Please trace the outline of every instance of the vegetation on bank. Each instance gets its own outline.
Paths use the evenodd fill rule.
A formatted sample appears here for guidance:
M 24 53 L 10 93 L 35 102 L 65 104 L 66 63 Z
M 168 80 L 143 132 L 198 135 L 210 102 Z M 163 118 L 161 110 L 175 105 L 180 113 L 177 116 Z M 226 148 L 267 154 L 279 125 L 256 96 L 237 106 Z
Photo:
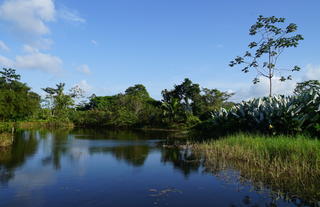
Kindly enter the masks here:
M 226 133 L 245 132 L 258 132 L 271 135 L 280 134 L 293 134 L 302 133 L 316 136 L 320 136 L 320 82 L 315 80 L 298 83 L 293 96 L 278 96 L 259 98 L 254 99 L 237 104 L 229 109 L 222 108 L 212 113 L 212 117 L 206 121 L 198 125 L 196 129 L 218 135 L 225 135 Z
M 248 134 L 237 134 L 227 136 L 222 139 L 209 141 L 194 145 L 193 149 L 197 155 L 205 156 L 205 166 L 213 172 L 218 169 L 234 169 L 240 172 L 240 175 L 256 184 L 257 186 L 261 186 L 261 183 L 275 191 L 280 190 L 289 194 L 289 196 L 300 196 L 307 200 L 316 202 L 320 197 L 319 187 L 320 169 L 320 141 L 306 136 L 285 136 L 281 135 L 272 137 L 268 136 Z
M 212 89 L 203 88 L 187 79 L 170 90 L 166 89 L 162 91 L 163 100 L 159 101 L 151 98 L 145 87 L 140 84 L 130 87 L 123 93 L 111 96 L 90 96 L 88 100 L 83 99 L 77 103 L 77 98 L 82 97 L 82 91 L 77 86 L 66 92 L 64 83 L 57 84 L 55 88 L 50 87 L 43 89 L 48 95 L 42 100 L 25 84 L 20 82 L 20 76 L 12 69 L 3 69 L 0 78 L 0 119 L 4 122 L 39 122 L 39 125 L 46 125 L 50 127 L 71 126 L 69 125 L 96 127 L 155 128 L 185 129 L 193 127 L 199 131 L 219 136 L 240 131 L 253 132 L 260 132 L 270 134 L 282 134 L 309 133 L 315 135 L 320 134 L 320 82 L 315 80 L 306 81 L 298 84 L 293 95 L 288 97 L 282 96 L 267 97 L 255 99 L 236 104 L 227 100 L 234 94 Z
M 71 115 L 71 119 L 76 125 L 85 126 L 100 126 L 146 128 L 179 128 L 177 129 L 187 128 L 196 124 L 209 117 L 210 112 L 223 106 L 226 107 L 232 106 L 234 104 L 227 101 L 232 94 L 214 89 L 200 88 L 199 84 L 195 84 L 190 79 L 185 79 L 181 84 L 177 85 L 171 90 L 166 89 L 162 91 L 163 100 L 159 101 L 151 98 L 144 85 L 137 84 L 125 90 L 125 92 L 112 96 L 91 96 L 88 102 L 77 107 L 77 111 Z
M 217 89 L 200 88 L 199 84 L 195 84 L 190 79 L 185 79 L 181 84 L 177 85 L 171 90 L 166 89 L 162 91 L 163 99 L 160 101 L 151 98 L 145 86 L 138 84 L 128 88 L 122 93 L 111 96 L 97 96 L 93 94 L 88 100 L 83 97 L 83 92 L 78 86 L 66 91 L 64 82 L 57 84 L 56 87 L 48 87 L 43 89 L 47 94 L 45 98 L 41 99 L 39 95 L 30 91 L 30 88 L 24 83 L 20 82 L 20 76 L 16 74 L 15 69 L 8 69 L 4 68 L 0 75 L 0 119 L 4 122 L 15 122 L 24 121 L 31 122 L 38 121 L 56 126 L 74 124 L 77 126 L 141 128 L 174 128 L 179 129 L 191 127 L 210 117 L 211 112 L 222 107 L 230 108 L 233 104 L 227 100 L 233 95 L 230 93 L 222 92 Z

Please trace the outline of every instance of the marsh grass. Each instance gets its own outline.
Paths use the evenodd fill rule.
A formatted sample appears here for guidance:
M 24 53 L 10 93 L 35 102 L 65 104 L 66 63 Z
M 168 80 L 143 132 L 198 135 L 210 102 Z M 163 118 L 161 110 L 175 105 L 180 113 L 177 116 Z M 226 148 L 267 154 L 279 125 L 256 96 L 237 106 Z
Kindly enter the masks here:
M 16 125 L 17 129 L 20 130 L 26 130 L 43 129 L 55 129 L 59 128 L 64 129 L 69 129 L 74 127 L 74 126 L 71 122 L 55 121 L 34 121 L 32 122 L 17 122 Z
M 14 140 L 14 133 L 15 131 L 26 130 L 32 130 L 53 129 L 71 129 L 75 126 L 70 122 L 49 121 L 33 121 L 31 122 L 0 122 L 0 148 L 7 147 L 13 144 Z
M 251 182 L 256 186 L 265 186 L 273 191 L 282 192 L 282 197 L 295 198 L 299 198 L 305 201 L 318 204 L 320 197 L 320 141 L 302 135 L 293 137 L 285 136 L 279 136 L 271 137 L 260 135 L 239 134 L 226 137 L 222 139 L 209 141 L 194 145 L 194 151 L 204 157 L 204 164 L 206 168 L 212 172 L 218 172 L 225 169 L 233 169 L 239 171 L 241 178 Z
M 17 122 L 0 122 L 0 133 L 3 132 L 12 132 L 12 129 L 14 129 L 14 131 L 21 130 L 26 130 L 45 129 L 58 129 L 56 128 L 69 129 L 74 127 L 74 126 L 71 122 L 55 121 L 21 121 Z

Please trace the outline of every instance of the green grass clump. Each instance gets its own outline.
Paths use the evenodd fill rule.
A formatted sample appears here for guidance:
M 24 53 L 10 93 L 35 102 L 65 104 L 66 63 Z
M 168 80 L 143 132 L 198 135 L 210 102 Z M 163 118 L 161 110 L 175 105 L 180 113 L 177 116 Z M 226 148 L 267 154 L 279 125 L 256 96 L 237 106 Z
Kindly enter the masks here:
M 207 141 L 203 143 L 199 143 L 194 146 L 195 152 L 205 157 L 205 166 L 213 171 L 220 171 L 224 169 L 233 169 L 239 171 L 242 178 L 246 178 L 254 183 L 262 183 L 273 190 L 284 192 L 286 195 L 299 196 L 304 199 L 312 202 L 320 199 L 320 193 L 319 189 L 320 183 L 320 140 L 314 139 L 301 135 L 293 136 L 295 137 L 281 135 L 272 137 L 263 135 L 243 134 L 237 134 L 228 136 L 218 140 Z
M 247 153 L 254 157 L 255 162 L 264 161 L 272 162 L 276 160 L 286 162 L 297 162 L 301 163 L 305 162 L 314 167 L 319 167 L 320 161 L 320 141 L 316 139 L 311 139 L 307 137 L 302 135 L 293 137 L 280 135 L 273 137 L 260 135 L 238 134 L 239 135 L 234 135 L 218 140 L 205 143 L 200 146 L 207 150 L 214 149 L 220 152 L 226 153 L 230 158 L 237 159 L 248 158 Z

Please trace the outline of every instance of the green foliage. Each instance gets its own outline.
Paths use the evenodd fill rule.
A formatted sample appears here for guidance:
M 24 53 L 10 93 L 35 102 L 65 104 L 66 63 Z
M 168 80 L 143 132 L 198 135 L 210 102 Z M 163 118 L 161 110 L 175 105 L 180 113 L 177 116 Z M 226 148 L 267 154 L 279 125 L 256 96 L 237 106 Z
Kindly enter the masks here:
M 233 104 L 232 102 L 227 102 L 230 97 L 234 95 L 234 93 L 223 92 L 217 89 L 212 89 L 204 88 L 203 87 L 202 92 L 198 98 L 193 104 L 194 107 L 193 112 L 194 110 L 194 115 L 199 116 L 201 120 L 205 120 L 208 119 L 208 114 L 209 116 L 211 112 L 221 108 L 222 107 L 229 108 L 234 105 Z
M 0 122 L 0 133 L 7 132 L 12 132 L 13 128 L 17 127 L 16 126 L 13 122 Z
M 92 126 L 126 127 L 160 126 L 161 122 L 160 118 L 161 116 L 160 103 L 151 98 L 148 93 L 145 87 L 141 84 L 137 84 L 137 85 L 130 87 L 126 90 L 124 94 L 119 94 L 112 96 L 100 96 L 92 95 L 88 103 L 78 108 L 78 111 L 73 113 L 72 119 L 77 125 Z
M 233 104 L 226 101 L 232 94 L 220 91 L 216 89 L 209 89 L 205 88 L 201 90 L 199 84 L 194 84 L 191 80 L 186 79 L 179 85 L 175 85 L 172 91 L 165 90 L 162 92 L 163 96 L 163 101 L 157 101 L 151 98 L 144 85 L 140 84 L 135 85 L 126 89 L 124 93 L 111 96 L 97 96 L 93 94 L 89 99 L 88 103 L 82 102 L 76 106 L 76 99 L 82 96 L 82 90 L 78 87 L 74 87 L 68 92 L 65 91 L 65 83 L 56 84 L 56 88 L 48 87 L 42 90 L 46 92 L 46 96 L 40 108 L 40 96 L 30 91 L 26 84 L 19 82 L 21 76 L 16 74 L 14 69 L 4 69 L 0 73 L 0 118 L 3 121 L 17 121 L 21 120 L 36 121 L 44 121 L 52 126 L 69 125 L 70 121 L 79 126 L 91 126 L 96 127 L 100 126 L 107 127 L 148 127 L 183 128 L 190 127 L 201 122 L 200 118 L 205 120 L 208 116 L 209 112 L 223 106 L 228 107 Z
M 192 112 L 192 104 L 196 99 L 199 95 L 201 91 L 199 84 L 193 84 L 191 80 L 187 78 L 179 85 L 175 85 L 173 90 L 169 91 L 166 89 L 162 91 L 163 101 L 166 102 L 170 102 L 174 101 L 171 99 L 174 99 L 178 101 L 183 111 Z
M 83 104 L 77 108 L 77 111 L 73 112 L 70 119 L 77 125 L 86 126 L 99 126 L 122 127 L 154 127 L 177 128 L 184 128 L 193 126 L 201 122 L 199 116 L 204 114 L 203 118 L 213 110 L 223 106 L 229 107 L 232 104 L 225 101 L 232 95 L 226 92 L 222 92 L 216 89 L 209 89 L 205 88 L 201 90 L 199 85 L 192 83 L 190 79 L 186 79 L 179 85 L 175 85 L 173 90 L 163 90 L 163 102 L 152 99 L 144 86 L 140 84 L 135 85 L 127 89 L 124 94 L 119 94 L 112 96 L 100 96 L 92 95 L 88 103 Z
M 294 93 L 298 95 L 299 94 L 310 91 L 311 89 L 316 90 L 320 87 L 320 81 L 318 80 L 309 80 L 307 81 L 306 81 L 298 83 L 294 91 Z
M 202 120 L 198 119 L 200 118 L 191 114 L 188 114 L 186 120 L 186 125 L 189 127 L 195 126 L 196 125 L 202 122 L 200 121 Z
M 48 108 L 52 109 L 51 110 L 52 115 L 49 119 L 55 120 L 68 121 L 68 113 L 70 110 L 75 104 L 75 98 L 76 98 L 82 95 L 82 91 L 80 88 L 76 87 L 73 88 L 67 93 L 64 92 L 65 87 L 65 83 L 58 83 L 60 84 L 56 84 L 56 88 L 54 88 L 48 87 L 43 89 L 47 94 L 46 99 L 48 104 Z
M 149 94 L 146 89 L 144 85 L 140 84 L 137 84 L 133 86 L 128 88 L 125 90 L 125 94 L 131 96 L 139 97 L 143 99 L 147 99 L 150 98 Z
M 199 125 L 197 129 L 202 129 L 209 130 L 215 133 L 225 133 L 239 131 L 256 131 L 273 134 L 278 133 L 296 133 L 301 132 L 319 135 L 320 111 L 320 87 L 319 85 L 301 90 L 301 89 L 299 84 L 296 91 L 302 92 L 290 97 L 281 96 L 267 97 L 255 99 L 237 104 L 229 110 L 222 108 L 212 114 L 212 118 L 204 123 Z
M 188 119 L 190 116 L 195 116 L 203 120 L 207 119 L 211 111 L 218 109 L 222 107 L 228 107 L 227 100 L 234 94 L 226 92 L 222 92 L 217 89 L 210 89 L 206 88 L 200 89 L 199 84 L 195 84 L 190 80 L 186 78 L 180 85 L 175 85 L 173 89 L 169 91 L 165 90 L 162 91 L 163 99 L 162 109 L 163 111 L 163 118 L 166 123 L 183 123 L 190 127 L 190 123 L 197 123 L 188 121 Z
M 16 74 L 14 69 L 9 69 L 3 68 L 3 71 L 0 71 L 1 76 L 0 77 L 0 120 L 4 121 L 13 120 L 11 121 L 24 120 L 30 118 L 39 110 L 40 106 L 40 96 L 37 94 L 31 91 L 29 87 L 25 84 L 20 82 L 20 75 Z
M 292 47 L 297 47 L 299 43 L 304 38 L 299 34 L 295 34 L 289 37 L 288 35 L 297 31 L 297 25 L 292 23 L 284 27 L 279 26 L 285 22 L 285 18 L 268 17 L 264 17 L 260 15 L 257 19 L 257 22 L 251 26 L 249 33 L 252 36 L 258 35 L 261 37 L 255 41 L 251 42 L 248 46 L 251 51 L 246 51 L 243 56 L 238 56 L 228 64 L 232 67 L 239 65 L 245 65 L 242 69 L 243 73 L 247 73 L 253 68 L 257 73 L 257 77 L 253 81 L 254 85 L 260 81 L 259 78 L 261 76 L 269 79 L 269 95 L 272 96 L 272 79 L 277 75 L 281 76 L 280 80 L 283 81 L 287 80 L 291 80 L 291 75 L 285 76 L 281 74 L 288 70 L 292 72 L 300 70 L 300 67 L 296 66 L 289 68 L 284 69 L 277 67 L 277 63 L 279 56 L 283 53 L 284 49 Z

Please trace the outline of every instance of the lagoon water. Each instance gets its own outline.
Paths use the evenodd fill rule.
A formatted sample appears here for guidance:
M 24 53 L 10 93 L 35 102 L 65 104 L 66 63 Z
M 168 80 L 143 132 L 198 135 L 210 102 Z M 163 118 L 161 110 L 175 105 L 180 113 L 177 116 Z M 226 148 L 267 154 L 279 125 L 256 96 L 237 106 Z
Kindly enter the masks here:
M 194 157 L 190 151 L 167 146 L 176 140 L 183 142 L 184 138 L 174 139 L 175 135 L 168 132 L 157 132 L 94 130 L 78 130 L 68 131 L 27 131 L 19 132 L 13 147 L 0 151 L 0 206 L 22 206 L 26 207 L 49 206 L 75 206 L 79 207 L 86 206 L 90 207 L 101 206 L 119 207 L 130 206 L 181 206 L 185 207 L 192 206 L 229 206 L 299 206 L 299 202 L 294 203 L 277 198 L 275 194 L 267 190 L 257 190 L 248 182 L 244 182 L 239 179 L 235 170 L 223 170 L 214 173 L 208 172 Z

